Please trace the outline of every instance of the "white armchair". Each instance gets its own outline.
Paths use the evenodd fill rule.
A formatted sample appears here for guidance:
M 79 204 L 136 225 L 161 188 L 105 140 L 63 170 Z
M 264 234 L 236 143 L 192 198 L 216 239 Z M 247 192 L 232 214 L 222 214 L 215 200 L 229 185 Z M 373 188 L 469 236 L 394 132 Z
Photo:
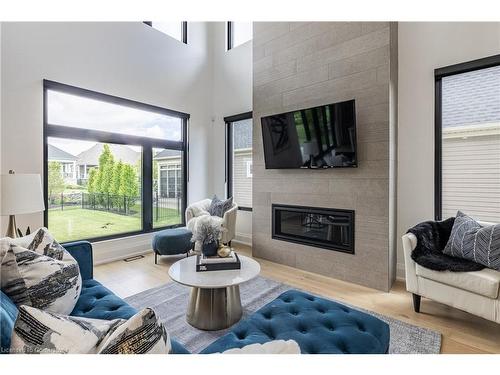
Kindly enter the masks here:
M 480 271 L 468 272 L 434 271 L 418 264 L 410 257 L 417 244 L 417 238 L 412 233 L 407 233 L 402 238 L 405 262 L 406 289 L 413 294 L 413 305 L 416 312 L 420 312 L 420 301 L 422 296 L 459 309 L 495 322 L 500 323 L 500 272 L 486 268 Z M 480 223 L 484 225 L 489 223 Z
M 230 244 L 235 237 L 235 230 L 238 207 L 238 205 L 233 201 L 232 207 L 226 212 L 221 220 L 221 225 L 225 230 L 223 231 L 221 241 L 225 244 Z M 185 213 L 186 224 L 189 229 L 193 230 L 195 223 L 195 218 L 204 215 L 208 215 L 208 209 L 212 201 L 211 199 L 205 199 L 194 203 L 188 206 Z M 196 250 L 196 243 L 195 248 Z

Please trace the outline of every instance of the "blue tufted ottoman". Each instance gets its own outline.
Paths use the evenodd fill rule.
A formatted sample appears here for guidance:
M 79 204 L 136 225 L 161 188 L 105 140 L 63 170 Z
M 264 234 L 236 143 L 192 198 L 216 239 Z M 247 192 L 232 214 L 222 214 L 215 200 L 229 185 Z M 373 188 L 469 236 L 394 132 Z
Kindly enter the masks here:
M 271 340 L 292 339 L 298 343 L 303 354 L 339 354 L 343 353 L 362 354 L 383 354 L 388 352 L 390 334 L 388 324 L 375 317 L 330 300 L 321 298 L 295 290 L 289 290 L 250 316 L 239 323 L 227 334 L 223 336 L 204 349 L 201 353 L 211 353 L 222 352 L 231 348 L 239 348 L 252 343 L 263 343 Z
M 152 246 L 155 253 L 155 264 L 157 264 L 157 255 L 166 255 L 187 254 L 192 249 L 193 245 L 191 242 L 192 232 L 188 229 L 184 227 L 172 228 L 160 231 L 154 235 L 152 242 Z
M 137 312 L 136 310 L 129 305 L 122 299 L 110 291 L 97 281 L 93 279 L 89 279 L 83 281 L 80 297 L 71 314 L 73 316 L 89 318 L 110 320 L 119 318 L 124 319 L 128 319 Z

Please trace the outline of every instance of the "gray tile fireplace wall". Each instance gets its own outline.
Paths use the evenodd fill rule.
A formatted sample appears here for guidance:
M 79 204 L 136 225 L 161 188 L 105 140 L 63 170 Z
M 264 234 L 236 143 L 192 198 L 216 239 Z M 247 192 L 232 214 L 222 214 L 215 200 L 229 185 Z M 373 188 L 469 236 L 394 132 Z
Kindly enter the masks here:
M 385 291 L 389 290 L 395 277 L 395 212 L 396 178 L 395 174 L 396 154 L 397 25 L 392 23 L 346 23 L 342 22 L 268 23 L 256 22 L 254 26 L 253 53 L 253 111 L 254 115 L 253 150 L 253 255 L 275 262 Z M 357 116 L 358 168 L 315 170 L 265 170 L 260 119 L 263 116 L 342 101 L 355 99 Z M 272 204 L 279 204 L 355 210 L 355 254 L 350 254 L 272 239 Z

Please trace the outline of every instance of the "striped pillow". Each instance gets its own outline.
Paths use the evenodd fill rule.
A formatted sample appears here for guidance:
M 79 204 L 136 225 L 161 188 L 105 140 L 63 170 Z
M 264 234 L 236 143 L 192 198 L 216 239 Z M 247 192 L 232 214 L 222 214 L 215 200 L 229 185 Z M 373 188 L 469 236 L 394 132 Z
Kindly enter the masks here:
M 477 221 L 458 210 L 454 223 L 448 242 L 443 251 L 444 254 L 465 259 L 484 265 L 486 267 L 500 271 L 500 224 L 492 225 L 483 227 Z

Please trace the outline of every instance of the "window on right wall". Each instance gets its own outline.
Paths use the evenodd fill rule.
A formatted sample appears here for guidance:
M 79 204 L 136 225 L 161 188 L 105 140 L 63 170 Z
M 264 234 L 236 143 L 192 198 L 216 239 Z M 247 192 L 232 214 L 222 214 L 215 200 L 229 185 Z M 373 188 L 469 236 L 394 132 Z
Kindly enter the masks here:
M 493 222 L 500 222 L 500 54 L 483 59 L 435 70 L 436 82 L 436 92 L 435 119 L 436 127 L 435 214 L 437 221 L 456 215 L 458 209 L 478 220 Z
M 171 37 L 187 45 L 187 21 L 177 22 L 170 21 L 170 22 L 145 21 L 144 21 L 143 23 L 157 30 L 162 33 Z
M 234 201 L 238 204 L 239 210 L 252 211 L 252 179 L 253 175 L 252 144 L 252 112 L 241 114 L 224 118 L 226 125 L 226 175 L 227 197 L 233 197 Z
M 228 21 L 227 24 L 227 50 L 234 48 L 249 41 L 253 38 L 253 22 L 244 22 Z

